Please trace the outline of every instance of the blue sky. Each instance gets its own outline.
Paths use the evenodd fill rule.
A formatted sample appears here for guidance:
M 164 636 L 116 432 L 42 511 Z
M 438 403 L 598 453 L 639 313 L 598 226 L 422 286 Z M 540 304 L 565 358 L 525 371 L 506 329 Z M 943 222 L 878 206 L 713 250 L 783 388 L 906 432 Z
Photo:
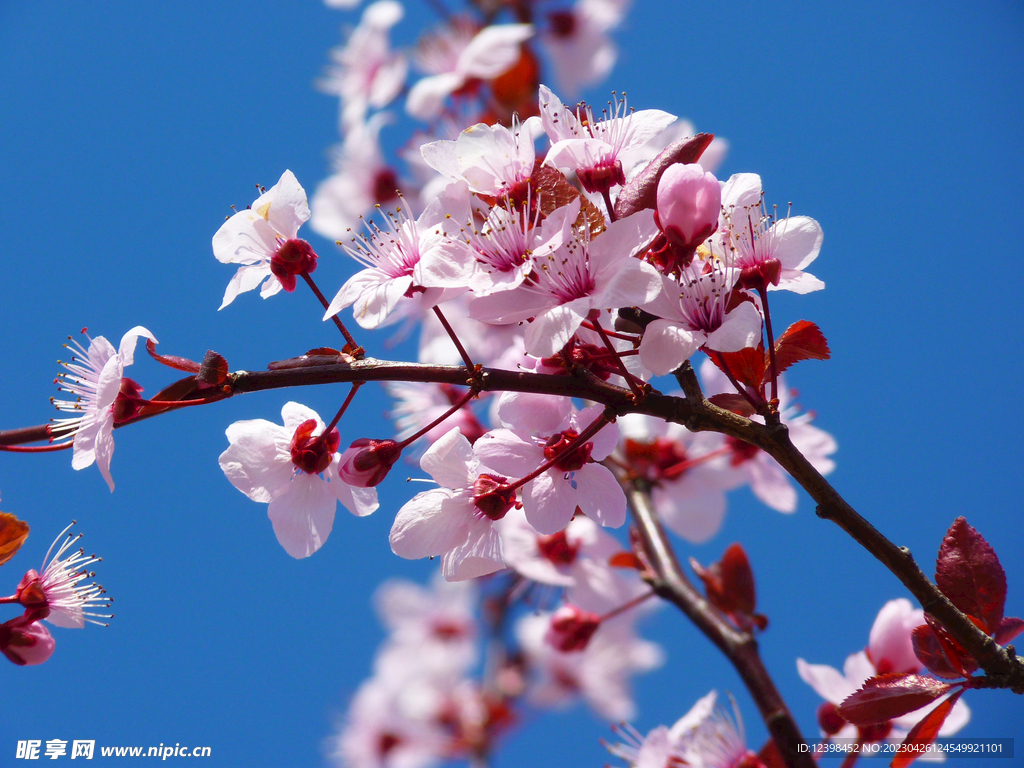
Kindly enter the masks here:
M 780 318 L 814 320 L 830 340 L 832 361 L 799 365 L 790 376 L 803 404 L 840 443 L 833 483 L 884 533 L 912 550 L 927 573 L 947 525 L 961 513 L 993 543 L 1009 575 L 1009 614 L 1024 614 L 1024 572 L 1020 518 L 1022 301 L 1008 289 L 1022 254 L 1024 153 L 1019 134 L 1024 117 L 1024 11 L 1015 3 L 738 3 L 714 7 L 640 1 L 618 36 L 623 55 L 610 81 L 589 96 L 601 103 L 609 89 L 626 90 L 633 107 L 666 109 L 730 140 L 732 150 L 720 173 L 759 172 L 770 201 L 818 219 L 826 236 L 814 273 L 828 284 L 823 293 L 779 299 Z M 216 312 L 231 269 L 214 261 L 209 240 L 234 204 L 244 206 L 289 167 L 310 192 L 327 173 L 326 149 L 336 140 L 336 103 L 313 88 L 343 25 L 357 19 L 309 0 L 287 3 L 183 0 L 177 3 L 4 3 L 0 8 L 0 221 L 5 249 L 0 344 L 0 427 L 45 422 L 63 339 L 83 326 L 114 339 L 138 323 L 154 331 L 163 352 L 197 358 L 214 348 L 236 369 L 253 369 L 336 339 L 307 295 L 279 296 L 265 302 L 250 294 Z M 116 600 L 110 629 L 59 630 L 54 659 L 37 669 L 0 665 L 0 686 L 7 692 L 0 755 L 12 755 L 16 739 L 93 738 L 106 745 L 196 744 L 212 746 L 211 766 L 320 766 L 323 740 L 370 666 L 381 632 L 368 602 L 373 588 L 389 575 L 427 580 L 430 564 L 404 562 L 390 554 L 386 532 L 407 491 L 400 481 L 383 487 L 381 510 L 365 520 L 338 513 L 333 535 L 316 557 L 294 562 L 277 544 L 264 511 L 228 485 L 217 465 L 226 426 L 239 418 L 279 418 L 281 404 L 294 397 L 329 417 L 343 391 L 268 392 L 157 419 L 118 433 L 112 496 L 95 470 L 73 472 L 68 454 L 0 458 L 1 508 L 30 521 L 34 531 L 21 554 L 2 570 L 9 589 L 41 559 L 53 536 L 75 516 L 86 535 L 83 545 L 104 557 L 98 577 Z M 709 545 L 679 548 L 706 563 L 740 540 L 755 567 L 762 609 L 773 622 L 760 643 L 766 662 L 803 728 L 813 734 L 817 697 L 796 676 L 795 657 L 836 666 L 866 643 L 870 623 L 885 601 L 905 594 L 897 582 L 834 526 L 816 519 L 806 496 L 795 516 L 779 516 L 743 492 L 732 495 L 725 528 Z M 753 746 L 765 733 L 735 674 L 681 617 L 666 608 L 647 623 L 644 634 L 664 644 L 670 657 L 662 671 L 638 680 L 639 730 L 672 722 L 712 687 L 736 693 Z M 495 765 L 604 765 L 607 727 L 581 708 L 528 720 L 493 761 Z M 1024 702 L 1006 692 L 968 694 L 975 716 L 963 736 L 1022 737 Z M 379 428 L 387 402 L 373 391 L 342 429 L 343 442 Z M 310 235 L 322 258 L 317 276 L 329 294 L 353 271 L 333 246 Z M 427 6 L 411 8 L 396 37 L 408 42 L 429 18 Z M 136 375 L 151 394 L 171 377 L 142 359 Z M 410 354 L 408 346 L 389 351 L 379 333 L 364 342 L 378 356 Z

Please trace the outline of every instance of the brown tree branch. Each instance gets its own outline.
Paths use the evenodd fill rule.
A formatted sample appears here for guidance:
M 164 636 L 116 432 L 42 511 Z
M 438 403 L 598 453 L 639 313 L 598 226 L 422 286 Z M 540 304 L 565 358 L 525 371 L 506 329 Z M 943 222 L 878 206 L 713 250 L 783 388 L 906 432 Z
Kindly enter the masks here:
M 634 517 L 645 557 L 650 570 L 645 578 L 659 596 L 675 604 L 730 661 L 739 674 L 756 705 L 781 756 L 789 768 L 817 768 L 810 750 L 801 751 L 798 746 L 806 743 L 797 725 L 758 654 L 758 644 L 752 634 L 737 630 L 719 610 L 708 602 L 691 583 L 680 566 L 669 541 L 651 505 L 648 493 L 642 487 L 627 488 L 627 500 Z

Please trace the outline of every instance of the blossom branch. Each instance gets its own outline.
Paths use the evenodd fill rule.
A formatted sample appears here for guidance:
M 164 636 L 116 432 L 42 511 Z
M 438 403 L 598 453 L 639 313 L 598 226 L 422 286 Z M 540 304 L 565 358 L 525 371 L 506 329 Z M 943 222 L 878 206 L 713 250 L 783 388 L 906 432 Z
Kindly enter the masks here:
M 648 492 L 637 484 L 627 490 L 627 501 L 635 519 L 642 550 L 650 570 L 644 575 L 656 594 L 677 606 L 695 625 L 733 664 L 751 695 L 781 756 L 789 768 L 814 768 L 816 763 L 808 750 L 801 751 L 799 746 L 805 742 L 796 723 L 759 656 L 757 642 L 751 633 L 740 631 L 731 625 L 726 617 L 703 597 L 685 575 L 652 506 Z

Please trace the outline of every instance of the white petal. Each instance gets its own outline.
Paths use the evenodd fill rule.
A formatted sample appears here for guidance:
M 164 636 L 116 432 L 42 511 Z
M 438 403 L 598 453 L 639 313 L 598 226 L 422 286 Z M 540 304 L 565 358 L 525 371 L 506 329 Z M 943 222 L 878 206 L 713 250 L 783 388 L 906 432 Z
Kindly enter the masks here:
M 640 351 L 641 363 L 656 375 L 665 375 L 676 369 L 700 347 L 705 338 L 702 333 L 690 331 L 678 323 L 668 320 L 655 320 L 648 325 L 641 340 Z
M 549 357 L 566 345 L 591 310 L 592 302 L 590 297 L 585 296 L 562 305 L 554 307 L 537 316 L 527 327 L 524 344 L 527 353 L 539 357 Z
M 520 44 L 533 35 L 533 26 L 528 24 L 503 24 L 487 26 L 475 36 L 459 56 L 456 66 L 457 71 L 466 75 L 483 79 L 490 79 L 502 74 L 512 67 L 520 57 Z
M 268 514 L 279 542 L 289 555 L 295 558 L 307 557 L 317 551 L 327 539 L 332 529 L 335 515 L 337 499 L 327 483 L 318 476 L 299 471 L 288 486 L 268 507 Z
M 219 309 L 222 309 L 232 303 L 238 294 L 250 291 L 256 288 L 263 280 L 271 275 L 269 265 L 259 265 L 243 266 L 238 269 L 229 282 Z
M 473 470 L 475 463 L 473 448 L 458 428 L 453 428 L 430 446 L 421 458 L 420 465 L 440 486 L 457 490 L 471 487 L 475 478 Z
M 219 456 L 219 464 L 231 484 L 255 502 L 269 503 L 286 489 L 295 470 L 290 458 L 289 445 L 293 433 L 280 426 L 265 420 L 259 419 L 235 422 L 227 428 L 226 433 L 231 445 Z
M 823 239 L 823 232 L 817 221 L 805 216 L 792 216 L 775 223 L 772 227 L 774 238 L 774 255 L 784 268 L 801 270 L 813 261 L 819 254 Z
M 489 520 L 475 520 L 468 528 L 465 540 L 445 553 L 442 565 L 442 571 L 447 581 L 460 581 L 485 575 L 505 568 L 500 537 Z
M 744 301 L 729 313 L 720 327 L 708 335 L 706 343 L 708 348 L 722 352 L 735 352 L 745 348 L 754 346 L 761 338 L 761 316 L 757 310 L 751 302 Z
M 621 526 L 626 520 L 626 499 L 622 488 L 616 480 L 610 470 L 600 464 L 588 464 L 575 473 L 577 503 L 586 515 L 603 526 L 616 528 Z
M 426 557 L 441 555 L 464 541 L 468 524 L 473 518 L 464 500 L 453 500 L 448 489 L 435 489 L 419 493 L 399 510 L 389 536 L 392 551 L 398 556 L 408 559 L 418 559 Z

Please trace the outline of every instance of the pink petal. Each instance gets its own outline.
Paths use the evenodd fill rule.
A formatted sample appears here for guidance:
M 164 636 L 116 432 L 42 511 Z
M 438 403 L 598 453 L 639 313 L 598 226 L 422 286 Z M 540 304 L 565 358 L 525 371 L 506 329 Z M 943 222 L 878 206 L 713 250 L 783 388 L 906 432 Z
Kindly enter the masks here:
M 286 489 L 269 504 L 268 514 L 278 541 L 290 556 L 297 558 L 307 557 L 317 551 L 327 539 L 332 529 L 335 515 L 337 499 L 327 483 L 318 476 L 299 472 L 294 477 Z

